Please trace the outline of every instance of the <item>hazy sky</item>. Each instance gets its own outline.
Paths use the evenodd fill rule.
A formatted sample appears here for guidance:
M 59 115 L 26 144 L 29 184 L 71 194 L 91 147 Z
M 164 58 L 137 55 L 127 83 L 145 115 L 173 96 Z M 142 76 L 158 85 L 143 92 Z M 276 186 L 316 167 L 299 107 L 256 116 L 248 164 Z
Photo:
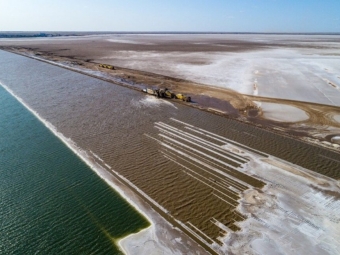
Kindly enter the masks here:
M 185 31 L 238 32 L 340 32 L 340 0 L 166 0 L 98 0 L 94 1 L 84 0 L 0 0 L 0 31 Z

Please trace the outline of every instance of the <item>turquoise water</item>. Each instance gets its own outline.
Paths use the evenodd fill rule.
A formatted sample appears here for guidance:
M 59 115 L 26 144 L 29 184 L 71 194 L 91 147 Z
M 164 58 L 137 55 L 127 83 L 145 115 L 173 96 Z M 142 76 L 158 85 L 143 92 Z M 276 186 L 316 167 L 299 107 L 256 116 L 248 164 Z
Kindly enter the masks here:
M 0 85 L 0 234 L 0 254 L 121 254 L 116 244 L 118 239 L 148 226 L 148 222 L 102 180 L 32 114 L 4 89 Z

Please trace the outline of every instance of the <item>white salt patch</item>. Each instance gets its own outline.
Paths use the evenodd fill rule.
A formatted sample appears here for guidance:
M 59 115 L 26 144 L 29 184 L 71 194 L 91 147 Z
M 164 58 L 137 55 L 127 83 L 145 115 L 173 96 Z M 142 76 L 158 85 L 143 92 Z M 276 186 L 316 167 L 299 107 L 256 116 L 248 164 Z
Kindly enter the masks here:
M 322 51 L 317 51 L 314 49 L 294 49 L 271 49 L 243 52 L 166 52 L 162 52 L 116 51 L 110 56 L 104 58 L 119 66 L 162 74 L 194 81 L 200 83 L 231 89 L 244 94 L 311 102 L 340 106 L 340 89 L 331 86 L 325 79 L 331 81 L 335 84 L 338 79 L 340 72 L 340 59 L 336 54 L 336 50 Z M 257 87 L 254 91 L 254 80 L 257 79 Z
M 266 238 L 267 239 L 257 239 L 251 242 L 251 246 L 256 253 L 257 254 L 282 254 L 282 253 L 278 251 L 280 250 L 279 247 L 277 247 L 276 243 L 272 242 L 271 240 Z
M 340 114 L 338 115 L 334 115 L 333 118 L 334 120 L 340 123 Z
M 160 99 L 154 96 L 151 96 L 147 95 L 146 97 L 138 101 L 136 101 L 132 100 L 131 103 L 133 106 L 138 108 L 145 107 L 149 107 L 153 108 L 154 107 L 159 107 L 163 105 L 171 106 L 172 107 L 176 109 L 178 109 L 174 104 L 164 99 Z
M 335 136 L 334 137 L 333 136 L 331 140 L 333 143 L 340 144 L 340 136 Z
M 324 232 L 320 229 L 316 230 L 313 228 L 308 224 L 304 223 L 305 224 L 300 224 L 297 229 L 302 233 L 309 236 L 313 238 L 319 238 L 323 233 Z
M 300 109 L 289 105 L 285 105 L 272 103 L 263 103 L 262 102 L 261 107 L 263 111 L 263 116 L 264 118 L 276 121 L 285 122 L 295 122 L 307 120 L 309 118 L 305 111 L 304 111 Z
M 139 41 L 135 40 L 120 39 L 116 38 L 118 39 L 108 39 L 106 40 L 111 42 L 118 43 L 134 44 L 149 45 L 153 45 L 153 43 Z

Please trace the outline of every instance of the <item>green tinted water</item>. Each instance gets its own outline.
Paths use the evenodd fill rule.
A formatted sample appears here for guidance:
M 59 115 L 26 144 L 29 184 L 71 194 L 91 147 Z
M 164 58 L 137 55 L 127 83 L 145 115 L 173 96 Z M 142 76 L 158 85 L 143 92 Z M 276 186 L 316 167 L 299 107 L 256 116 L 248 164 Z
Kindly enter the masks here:
M 0 85 L 0 249 L 0 254 L 121 254 L 116 244 L 118 239 L 148 226 L 148 222 L 102 180 L 32 114 L 4 89 Z

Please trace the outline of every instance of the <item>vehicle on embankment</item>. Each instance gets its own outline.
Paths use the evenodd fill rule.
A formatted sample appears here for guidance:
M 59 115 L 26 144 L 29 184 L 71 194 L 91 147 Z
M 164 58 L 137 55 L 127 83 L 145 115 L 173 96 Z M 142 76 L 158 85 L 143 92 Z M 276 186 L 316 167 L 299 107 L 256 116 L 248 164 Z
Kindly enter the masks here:
M 106 68 L 106 69 L 115 70 L 114 66 L 107 64 L 99 64 L 99 67 Z
M 180 93 L 181 94 L 176 94 L 167 89 L 168 88 L 162 89 L 154 89 L 146 88 L 142 90 L 142 91 L 148 94 L 156 96 L 159 98 L 166 98 L 173 99 L 173 98 L 181 100 L 187 102 L 191 102 L 191 97 Z

